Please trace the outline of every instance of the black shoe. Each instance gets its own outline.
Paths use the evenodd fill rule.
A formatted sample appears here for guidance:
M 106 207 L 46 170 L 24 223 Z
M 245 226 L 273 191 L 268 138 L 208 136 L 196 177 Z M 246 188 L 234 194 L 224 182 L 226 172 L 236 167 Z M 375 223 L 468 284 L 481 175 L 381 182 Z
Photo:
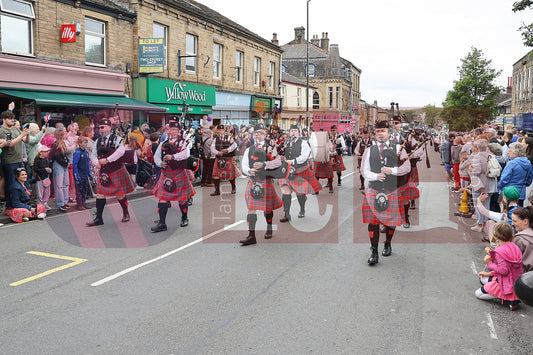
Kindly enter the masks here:
M 386 257 L 390 256 L 392 252 L 391 243 L 384 242 L 384 248 L 382 252 L 382 256 Z
M 184 227 L 188 226 L 188 219 L 186 218 L 184 219 L 182 219 L 180 223 L 180 227 Z
M 298 213 L 298 218 L 304 218 L 305 216 L 305 210 L 300 210 L 299 215 Z
M 68 210 L 67 206 L 59 206 L 58 209 L 60 212 L 66 212 Z
M 86 223 L 86 226 L 90 227 L 94 226 L 103 225 L 104 223 L 102 218 L 95 218 L 93 221 L 89 222 Z
M 123 222 L 127 222 L 131 219 L 130 218 L 129 214 L 124 214 L 121 221 Z
M 416 209 L 416 206 L 414 200 L 412 200 L 410 204 L 410 209 Z
M 231 194 L 236 194 L 236 189 L 234 186 L 231 191 Z
M 338 182 L 338 186 L 342 186 L 342 184 L 340 180 Z
M 406 222 L 401 226 L 406 229 L 410 228 L 410 223 Z
M 291 216 L 286 214 L 280 219 L 281 224 L 282 223 L 283 223 L 287 222 L 291 220 Z
M 240 240 L 240 242 L 242 245 L 243 246 L 254 244 L 257 244 L 255 235 L 249 234 L 244 240 Z
M 215 192 L 211 193 L 210 196 L 216 196 L 220 195 L 220 190 L 215 190 Z
M 379 259 L 378 250 L 377 246 L 372 246 L 372 251 L 371 255 L 368 260 L 368 264 L 370 265 L 374 265 L 378 263 Z
M 155 226 L 151 227 L 151 232 L 154 233 L 160 232 L 163 231 L 167 231 L 167 226 L 168 225 L 159 223 Z
M 333 187 L 331 184 L 329 187 L 329 193 L 334 193 Z
M 265 239 L 271 239 L 273 235 L 271 230 L 267 230 L 264 236 Z

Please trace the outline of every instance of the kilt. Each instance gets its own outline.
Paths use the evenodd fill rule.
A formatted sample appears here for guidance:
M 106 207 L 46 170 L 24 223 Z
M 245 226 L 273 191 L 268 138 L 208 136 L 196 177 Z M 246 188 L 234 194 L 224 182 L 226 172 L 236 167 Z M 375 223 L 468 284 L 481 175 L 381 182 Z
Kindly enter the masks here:
M 341 172 L 346 170 L 343 160 L 343 159 L 342 155 L 336 155 L 335 157 L 334 155 L 333 166 L 333 170 L 337 172 Z
M 413 182 L 417 187 L 419 184 L 419 175 L 417 167 L 415 165 L 414 167 L 412 166 L 410 175 L 409 182 Z
M 251 194 L 251 189 L 254 183 L 254 179 L 249 178 L 245 192 L 245 199 L 247 206 L 248 210 L 253 210 L 272 211 L 282 207 L 283 203 L 277 194 L 275 190 L 272 178 L 266 178 L 262 183 L 264 190 L 264 196 L 260 199 L 254 199 Z
M 389 205 L 388 209 L 382 212 L 377 211 L 374 206 L 374 202 L 375 198 L 378 193 L 377 191 L 371 188 L 367 188 L 365 192 L 365 196 L 362 208 L 363 223 L 374 224 L 381 224 L 387 226 L 401 226 L 404 220 L 403 198 L 400 194 L 400 189 L 395 190 L 387 195 L 389 200 Z
M 326 162 L 322 163 L 320 162 L 316 162 L 315 165 L 315 177 L 318 178 L 333 178 L 333 163 L 331 162 Z
M 131 192 L 136 188 L 129 174 L 124 166 L 120 166 L 122 167 L 116 171 L 109 174 L 111 182 L 108 186 L 102 186 L 99 180 L 99 174 L 98 177 L 98 181 L 96 187 L 96 193 L 105 195 L 110 196 L 125 195 Z
M 409 181 L 404 185 L 399 187 L 398 190 L 400 190 L 400 193 L 404 201 L 408 201 L 416 199 L 419 199 L 420 196 L 419 191 L 416 185 L 409 178 Z
M 21 223 L 23 222 L 22 218 L 23 218 L 24 213 L 29 212 L 26 208 L 16 208 L 12 209 L 6 209 L 5 212 L 7 216 L 9 216 L 12 221 L 16 223 Z M 42 205 L 38 204 L 37 207 L 37 211 L 36 215 L 47 212 L 45 207 Z
M 184 202 L 197 193 L 191 183 L 191 173 L 194 180 L 194 174 L 190 170 L 184 169 L 178 169 L 174 170 L 170 169 L 163 169 L 158 181 L 152 191 L 155 197 L 164 201 L 173 201 Z M 173 179 L 176 183 L 176 187 L 175 191 L 171 192 L 166 191 L 163 186 L 164 181 L 167 177 Z
M 321 190 L 323 188 L 312 173 L 309 164 L 296 169 L 296 175 L 293 180 L 285 179 L 279 179 L 279 186 L 288 186 L 293 191 L 298 194 L 308 194 L 315 193 Z
M 242 174 L 235 164 L 234 157 L 216 157 L 213 168 L 212 176 L 215 178 L 225 179 L 232 180 L 238 177 Z M 224 169 L 220 169 L 218 165 L 219 159 L 226 159 L 226 164 Z

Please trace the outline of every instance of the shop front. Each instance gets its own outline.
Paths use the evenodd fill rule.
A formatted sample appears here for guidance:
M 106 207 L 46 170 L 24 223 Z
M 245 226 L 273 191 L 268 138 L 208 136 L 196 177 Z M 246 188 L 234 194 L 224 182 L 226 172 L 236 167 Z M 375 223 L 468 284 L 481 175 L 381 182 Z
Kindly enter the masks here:
M 277 119 L 280 112 L 281 103 L 280 103 L 279 99 L 272 97 L 257 95 L 252 95 L 251 100 L 250 112 L 251 112 L 250 118 L 250 122 L 253 126 L 258 120 L 262 119 L 265 124 L 269 125 L 273 123 Z
M 93 68 L 76 65 L 62 64 L 30 58 L 22 58 L 0 55 L 0 106 L 2 111 L 11 101 L 15 102 L 15 114 L 21 122 L 34 122 L 41 124 L 49 118 L 49 124 L 60 122 L 66 125 L 72 122 L 78 122 L 81 128 L 103 117 L 119 116 L 118 120 L 126 126 L 133 124 L 135 120 L 143 120 L 148 112 L 165 112 L 164 108 L 129 98 L 124 95 L 124 82 L 130 77 L 121 72 L 102 68 Z
M 216 94 L 216 105 L 213 109 L 213 112 L 211 116 L 213 125 L 224 124 L 236 125 L 240 127 L 243 125 L 246 126 L 249 124 L 250 114 L 250 104 L 252 96 L 249 95 L 217 91 Z
M 179 82 L 170 80 L 147 77 L 145 78 L 137 78 L 133 80 L 133 86 L 134 98 L 165 109 L 165 114 L 150 114 L 150 123 L 155 126 L 159 126 L 165 124 L 170 116 L 177 116 L 181 117 L 185 112 L 192 121 L 193 126 L 206 125 L 213 111 L 213 107 L 216 103 L 215 87 L 201 85 L 185 82 Z

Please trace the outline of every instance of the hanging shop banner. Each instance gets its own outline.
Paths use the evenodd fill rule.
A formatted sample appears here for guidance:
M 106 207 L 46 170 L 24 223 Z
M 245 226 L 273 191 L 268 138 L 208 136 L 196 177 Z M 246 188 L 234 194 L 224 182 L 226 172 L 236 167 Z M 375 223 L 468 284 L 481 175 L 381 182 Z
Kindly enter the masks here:
M 266 112 L 270 112 L 272 109 L 272 100 L 269 98 L 262 98 L 254 96 L 252 96 L 251 106 L 251 110 L 259 114 L 262 114 Z
M 164 38 L 140 38 L 138 47 L 139 49 L 139 73 L 160 73 L 164 72 Z

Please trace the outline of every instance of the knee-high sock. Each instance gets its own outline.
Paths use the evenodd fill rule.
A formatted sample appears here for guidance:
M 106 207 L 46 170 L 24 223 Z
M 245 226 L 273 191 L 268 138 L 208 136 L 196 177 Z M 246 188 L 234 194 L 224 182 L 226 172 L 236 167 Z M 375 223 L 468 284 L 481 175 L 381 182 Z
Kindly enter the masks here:
M 410 224 L 409 217 L 409 211 L 410 207 L 409 202 L 408 204 L 404 204 L 405 221 L 406 223 Z
M 287 216 L 289 216 L 290 212 L 291 202 L 291 194 L 284 194 L 283 193 L 282 198 L 285 214 Z
M 369 234 L 369 236 L 371 244 L 375 244 L 379 243 L 380 232 L 379 229 L 379 225 L 369 224 L 368 228 Z
M 127 197 L 123 197 L 125 198 L 121 200 L 118 200 L 122 208 L 123 212 L 124 215 L 128 215 L 128 202 Z
M 182 214 L 182 220 L 187 219 L 188 205 L 186 201 L 185 203 L 181 204 L 179 204 L 180 210 Z
M 301 210 L 305 210 L 306 196 L 305 194 L 298 194 L 297 197 L 300 207 Z
M 168 206 L 166 202 L 164 203 L 159 202 L 158 205 L 159 223 L 162 224 L 166 224 L 166 217 L 168 210 Z
M 213 182 L 215 187 L 215 191 L 219 191 L 220 185 L 220 179 L 213 179 Z
M 235 179 L 231 179 L 233 180 L 230 180 L 230 182 L 232 189 L 235 189 Z
M 396 229 L 392 227 L 386 226 L 386 243 L 391 243 L 395 230 Z
M 98 219 L 102 219 L 102 216 L 104 208 L 106 204 L 106 198 L 100 199 L 97 198 L 95 203 L 96 207 L 96 218 Z
M 341 180 L 341 175 L 342 173 L 341 172 L 337 172 L 338 180 L 339 183 Z
M 272 227 L 273 215 L 274 214 L 273 211 L 267 211 L 264 213 L 267 224 L 267 229 L 268 231 L 272 231 Z
M 333 178 L 328 178 L 328 187 L 332 187 Z
M 255 214 L 249 214 L 247 215 L 247 219 L 249 230 L 250 231 L 255 231 L 255 228 L 257 220 L 257 215 Z

